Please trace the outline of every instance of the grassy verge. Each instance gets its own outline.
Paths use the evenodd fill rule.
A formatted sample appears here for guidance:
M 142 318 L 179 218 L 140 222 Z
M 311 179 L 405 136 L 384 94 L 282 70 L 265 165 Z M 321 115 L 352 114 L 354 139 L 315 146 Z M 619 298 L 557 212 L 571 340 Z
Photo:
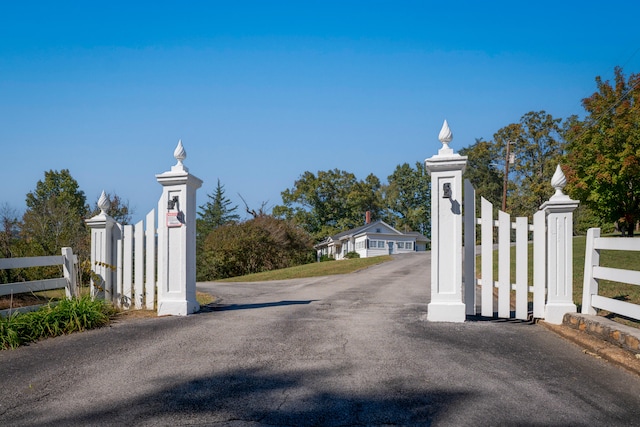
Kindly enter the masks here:
M 222 282 L 249 282 L 279 280 L 302 278 L 351 273 L 381 263 L 394 259 L 389 255 L 374 257 L 349 259 L 308 264 L 299 266 L 248 275 L 220 280 Z
M 61 300 L 55 305 L 49 304 L 35 311 L 26 313 L 17 313 L 5 318 L 0 318 L 0 349 L 16 348 L 21 345 L 44 338 L 62 335 L 102 326 L 108 323 L 110 316 L 115 312 L 110 306 L 99 300 L 92 300 L 89 296 Z

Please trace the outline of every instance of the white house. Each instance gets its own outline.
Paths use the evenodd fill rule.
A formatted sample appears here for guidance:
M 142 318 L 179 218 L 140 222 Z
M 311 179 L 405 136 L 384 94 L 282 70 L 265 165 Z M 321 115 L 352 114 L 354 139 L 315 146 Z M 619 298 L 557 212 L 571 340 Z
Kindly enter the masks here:
M 425 236 L 417 232 L 402 233 L 383 221 L 379 220 L 353 229 L 342 232 L 327 238 L 315 246 L 318 258 L 324 255 L 338 259 L 343 259 L 348 252 L 357 252 L 361 258 L 391 254 L 398 254 L 426 250 L 429 239 Z

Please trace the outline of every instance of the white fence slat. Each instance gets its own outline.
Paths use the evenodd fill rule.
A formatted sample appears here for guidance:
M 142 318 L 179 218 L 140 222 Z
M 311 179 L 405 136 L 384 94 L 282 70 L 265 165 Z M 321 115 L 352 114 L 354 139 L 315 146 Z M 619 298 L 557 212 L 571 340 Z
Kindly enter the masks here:
M 35 257 L 13 258 L 4 258 L 0 259 L 0 269 L 6 269 L 25 268 L 42 266 L 61 265 L 63 262 L 63 258 L 60 254 L 56 256 L 43 256 Z
M 132 299 L 133 275 L 133 226 L 128 224 L 123 226 L 123 258 L 122 281 L 123 285 L 122 296 L 122 306 L 127 309 L 131 307 Z
M 528 219 L 525 217 L 517 217 L 515 222 L 516 226 L 516 312 L 516 319 L 526 320 L 528 317 L 528 285 L 527 281 L 528 275 Z
M 491 203 L 485 199 L 481 197 L 481 215 L 482 219 L 481 230 L 481 264 L 482 268 L 481 307 L 481 315 L 485 317 L 492 317 L 494 312 L 493 305 L 493 232 L 493 207 Z
M 592 276 L 596 279 L 600 279 L 635 285 L 640 285 L 640 271 L 621 269 L 612 268 L 599 266 L 593 266 L 593 274 Z
M 143 222 L 141 219 L 134 227 L 134 293 L 135 309 L 142 309 L 144 294 L 144 227 Z
M 21 282 L 5 284 L 0 285 L 0 296 L 23 293 L 37 292 L 47 290 L 65 288 L 67 285 L 67 280 L 64 278 L 55 278 L 51 279 L 48 279 L 24 282 Z
M 628 317 L 640 320 L 640 305 L 634 304 L 597 295 L 591 295 L 591 305 L 595 307 L 619 314 Z
M 599 237 L 595 238 L 594 249 L 601 250 L 609 250 L 632 251 L 640 251 L 640 238 L 611 238 L 613 237 L 605 238 Z
M 123 289 L 123 229 L 120 224 L 116 224 L 116 227 L 120 230 L 119 237 L 115 242 L 116 262 L 116 288 L 114 294 L 114 301 L 117 307 L 122 307 Z
M 464 299 L 466 315 L 476 315 L 476 258 L 475 253 L 476 231 L 476 205 L 475 190 L 470 181 L 465 179 L 464 184 L 463 212 L 464 220 Z
M 533 217 L 533 307 L 533 318 L 544 318 L 545 312 L 546 282 L 546 215 L 544 211 L 537 211 Z
M 145 234 L 146 241 L 145 262 L 146 266 L 145 289 L 145 307 L 152 311 L 155 307 L 156 275 L 156 223 L 155 208 L 146 215 L 146 225 Z
M 499 228 L 498 231 L 498 243 L 499 247 L 498 252 L 499 261 L 498 272 L 498 317 L 510 318 L 510 292 L 511 288 L 510 273 L 510 234 L 511 230 L 510 221 L 510 215 L 499 210 L 498 215 Z

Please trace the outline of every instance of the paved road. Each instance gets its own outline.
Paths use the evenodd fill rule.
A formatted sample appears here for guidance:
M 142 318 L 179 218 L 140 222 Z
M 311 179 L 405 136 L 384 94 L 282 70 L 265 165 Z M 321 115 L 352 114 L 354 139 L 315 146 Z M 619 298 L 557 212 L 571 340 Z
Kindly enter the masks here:
M 429 425 L 440 426 L 493 425 L 576 426 L 640 424 L 640 379 L 589 355 L 540 326 L 525 323 L 493 321 L 450 324 L 425 322 L 428 294 L 429 254 L 422 253 L 399 256 L 393 261 L 352 275 L 255 284 L 198 284 L 222 299 L 217 309 L 187 317 L 132 320 L 103 329 L 44 341 L 15 351 L 0 351 L 0 425 L 206 425 L 251 426 L 276 425 L 294 426 Z

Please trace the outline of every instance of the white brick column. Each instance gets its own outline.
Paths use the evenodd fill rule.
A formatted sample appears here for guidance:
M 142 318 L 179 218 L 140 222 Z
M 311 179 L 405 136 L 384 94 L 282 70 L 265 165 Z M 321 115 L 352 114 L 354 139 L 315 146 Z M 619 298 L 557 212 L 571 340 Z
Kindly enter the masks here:
M 566 184 L 566 179 L 559 165 L 558 165 L 550 184 L 557 190 L 555 194 L 540 207 L 545 211 L 547 219 L 547 302 L 545 308 L 545 321 L 554 324 L 561 324 L 565 313 L 576 312 L 576 306 L 573 302 L 573 211 L 579 206 L 579 201 L 573 200 L 561 191 Z
M 186 157 L 186 153 L 180 140 L 173 154 L 178 163 L 169 171 L 156 175 L 157 181 L 164 187 L 158 206 L 158 315 L 186 315 L 191 314 L 199 310 L 199 306 L 196 300 L 196 247 L 195 242 L 196 232 L 196 190 L 202 186 L 202 180 L 190 174 L 182 162 Z
M 425 166 L 431 177 L 431 301 L 428 305 L 427 320 L 433 321 L 464 322 L 466 318 L 465 307 L 462 297 L 462 175 L 467 163 L 467 157 L 461 156 L 453 151 L 447 144 L 452 140 L 451 132 L 445 119 L 439 138 L 443 145 L 437 155 L 425 160 Z
M 114 259 L 113 236 L 113 231 L 116 221 L 105 212 L 110 208 L 110 203 L 103 191 L 98 201 L 98 207 L 102 210 L 99 214 L 85 221 L 87 225 L 91 230 L 91 269 L 95 275 L 91 280 L 91 294 L 92 298 L 103 298 L 107 301 L 114 303 L 114 287 L 116 283 L 116 260 Z

